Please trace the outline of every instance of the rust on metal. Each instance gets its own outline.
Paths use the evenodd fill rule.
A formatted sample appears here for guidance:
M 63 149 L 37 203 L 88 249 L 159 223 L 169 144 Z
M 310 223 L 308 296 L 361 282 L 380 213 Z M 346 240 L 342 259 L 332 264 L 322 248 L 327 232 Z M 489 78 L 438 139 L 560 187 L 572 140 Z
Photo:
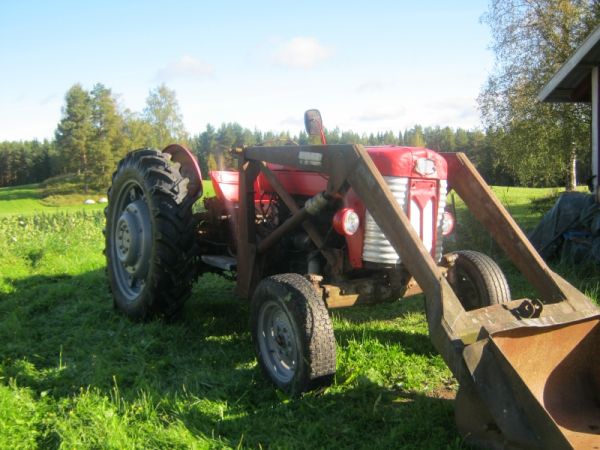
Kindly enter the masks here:
M 450 168 L 449 182 L 476 217 L 490 232 L 500 246 L 538 292 L 543 304 L 534 299 L 521 299 L 466 312 L 445 277 L 445 269 L 437 265 L 421 241 L 365 149 L 360 145 L 322 145 L 316 146 L 251 147 L 240 152 L 240 227 L 238 249 L 238 292 L 249 296 L 256 281 L 261 257 L 272 242 L 300 224 L 310 223 L 310 218 L 304 209 L 292 204 L 293 200 L 276 181 L 272 184 L 293 215 L 260 244 L 258 254 L 254 228 L 253 183 L 260 169 L 270 181 L 272 177 L 262 164 L 269 162 L 308 171 L 323 173 L 328 176 L 327 195 L 332 197 L 351 187 L 367 206 L 375 221 L 400 257 L 416 288 L 420 286 L 425 294 L 426 315 L 431 340 L 461 385 L 457 401 L 457 421 L 462 432 L 483 445 L 504 445 L 508 443 L 527 448 L 592 448 L 599 443 L 600 415 L 600 325 L 600 310 L 583 294 L 562 278 L 550 270 L 465 156 L 461 154 L 444 154 Z M 326 285 L 315 279 L 313 284 L 331 309 L 380 299 L 386 295 L 381 286 L 390 288 L 384 283 L 337 280 Z M 314 233 L 310 238 L 318 245 L 322 238 Z M 447 267 L 452 265 L 451 257 L 444 262 Z M 460 410 L 472 417 L 461 416 Z
M 405 290 L 400 288 L 392 283 L 386 277 L 371 277 L 346 280 L 341 280 L 334 284 L 322 284 L 323 296 L 328 308 L 343 308 L 361 304 L 375 304 L 387 301 L 392 301 L 400 297 Z M 413 289 L 417 290 L 416 285 L 413 279 Z
M 247 161 L 242 154 L 239 159 L 239 219 L 235 225 L 238 231 L 237 260 L 237 278 L 236 291 L 239 296 L 245 298 L 249 298 L 254 286 L 258 283 L 260 261 L 257 261 L 256 242 L 255 210 L 254 205 L 254 182 L 259 172 L 260 163 L 253 161 Z
M 529 395 L 540 410 L 532 421 L 547 416 L 544 426 L 548 431 L 542 438 L 549 448 L 560 448 L 558 444 L 563 440 L 558 437 L 563 436 L 567 443 L 563 448 L 591 449 L 600 445 L 600 318 L 567 325 L 539 329 L 525 328 L 493 334 L 491 341 L 497 353 L 508 363 L 519 383 L 523 384 L 523 395 Z
M 407 282 L 406 287 L 406 289 L 402 295 L 403 299 L 411 296 L 418 295 L 423 293 L 423 291 L 417 282 L 411 276 L 411 279 Z
M 450 186 L 463 200 L 477 220 L 484 225 L 494 239 L 538 292 L 543 302 L 554 302 L 564 300 L 565 296 L 550 274 L 551 271 L 528 240 L 520 228 L 496 197 L 464 153 L 441 153 L 448 163 L 448 181 Z

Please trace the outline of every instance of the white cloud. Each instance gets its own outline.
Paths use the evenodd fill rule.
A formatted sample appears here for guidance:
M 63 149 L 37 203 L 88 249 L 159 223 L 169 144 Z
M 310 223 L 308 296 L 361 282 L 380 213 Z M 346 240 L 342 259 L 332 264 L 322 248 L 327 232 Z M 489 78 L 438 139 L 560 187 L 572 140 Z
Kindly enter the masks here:
M 388 89 L 394 87 L 394 83 L 390 82 L 385 82 L 377 80 L 369 80 L 371 81 L 366 81 L 360 84 L 356 89 L 356 93 L 369 93 L 380 92 Z
M 296 37 L 280 44 L 273 55 L 274 61 L 278 64 L 289 67 L 306 69 L 311 68 L 328 59 L 333 53 L 332 49 L 323 45 L 315 37 Z
M 158 71 L 157 75 L 157 79 L 164 81 L 176 78 L 205 78 L 212 75 L 214 71 L 214 69 L 212 65 L 187 55 L 184 55 L 178 60 L 170 62 L 163 68 Z
M 451 97 L 425 105 L 433 113 L 437 113 L 437 123 L 446 123 L 453 126 L 458 126 L 468 128 L 472 128 L 480 125 L 479 120 L 479 115 L 476 103 L 473 98 L 463 97 Z

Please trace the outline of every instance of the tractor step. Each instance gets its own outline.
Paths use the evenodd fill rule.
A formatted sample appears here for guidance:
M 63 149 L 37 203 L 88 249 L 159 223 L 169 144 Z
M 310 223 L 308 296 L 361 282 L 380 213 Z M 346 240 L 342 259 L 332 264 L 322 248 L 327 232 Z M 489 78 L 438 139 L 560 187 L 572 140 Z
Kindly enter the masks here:
M 233 257 L 229 256 L 215 255 L 202 255 L 201 260 L 206 264 L 213 267 L 226 271 L 232 271 L 236 270 L 237 266 L 237 259 Z

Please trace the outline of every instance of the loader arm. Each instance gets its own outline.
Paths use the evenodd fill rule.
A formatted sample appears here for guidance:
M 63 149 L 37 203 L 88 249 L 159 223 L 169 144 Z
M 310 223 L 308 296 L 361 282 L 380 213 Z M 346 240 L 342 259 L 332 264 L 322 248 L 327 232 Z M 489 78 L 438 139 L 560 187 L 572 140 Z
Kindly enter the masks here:
M 256 243 L 254 225 L 253 184 L 264 163 L 273 163 L 308 171 L 320 172 L 328 176 L 328 186 L 322 197 L 327 200 L 350 186 L 368 207 L 370 213 L 425 294 L 426 313 L 431 340 L 467 394 L 460 396 L 463 414 L 490 418 L 480 428 L 465 431 L 486 445 L 503 441 L 530 448 L 571 448 L 597 441 L 600 428 L 600 366 L 596 352 L 600 338 L 600 311 L 586 296 L 549 269 L 464 154 L 444 154 L 450 168 L 449 182 L 479 221 L 488 229 L 500 246 L 538 292 L 541 301 L 523 299 L 466 312 L 450 285 L 416 233 L 365 149 L 360 145 L 321 145 L 317 146 L 249 147 L 239 151 L 240 187 L 240 215 L 238 239 L 238 294 L 248 298 L 257 282 L 261 260 L 272 243 L 287 232 L 310 219 L 312 205 L 293 209 L 291 217 L 270 235 L 267 242 Z M 578 398 L 566 398 L 555 380 L 559 371 L 561 381 L 581 385 Z M 520 356 L 519 348 L 524 348 L 525 360 L 545 359 L 544 370 L 537 371 Z M 554 355 L 566 337 L 571 342 L 569 349 L 557 358 L 544 357 L 544 352 Z M 280 184 L 274 187 L 282 199 L 287 197 Z M 489 420 L 499 429 L 499 433 L 490 432 Z M 527 315 L 533 306 L 536 314 Z

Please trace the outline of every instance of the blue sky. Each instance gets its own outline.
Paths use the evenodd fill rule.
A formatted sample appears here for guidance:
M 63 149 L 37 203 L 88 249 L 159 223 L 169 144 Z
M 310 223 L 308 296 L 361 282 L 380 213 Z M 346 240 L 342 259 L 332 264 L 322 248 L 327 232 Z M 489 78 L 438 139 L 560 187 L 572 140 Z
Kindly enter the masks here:
M 304 109 L 320 108 L 326 126 L 363 132 L 399 131 L 417 124 L 472 128 L 480 125 L 475 100 L 493 65 L 489 29 L 479 20 L 487 8 L 487 0 L 445 1 L 432 0 L 410 1 L 241 1 L 51 1 L 5 0 L 0 5 L 0 141 L 52 137 L 60 117 L 66 91 L 77 81 L 89 90 L 99 81 L 116 93 L 123 108 L 141 112 L 149 91 L 162 83 L 175 90 L 187 130 L 193 134 L 203 131 L 207 123 L 239 122 L 244 127 L 295 133 L 301 129 Z

